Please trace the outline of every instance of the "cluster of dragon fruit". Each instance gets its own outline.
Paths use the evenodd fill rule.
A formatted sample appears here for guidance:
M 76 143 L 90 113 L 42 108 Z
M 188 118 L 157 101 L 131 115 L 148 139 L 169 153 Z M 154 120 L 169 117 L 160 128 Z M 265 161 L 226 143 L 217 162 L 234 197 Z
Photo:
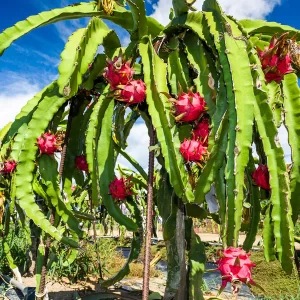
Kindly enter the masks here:
M 114 99 L 123 102 L 128 106 L 135 104 L 138 104 L 144 101 L 146 97 L 146 86 L 144 82 L 140 79 L 137 80 L 133 79 L 134 71 L 130 65 L 130 61 L 126 61 L 121 52 L 120 52 L 119 56 L 116 56 L 113 61 L 108 58 L 106 69 L 104 75 L 110 85 L 110 88 L 112 92 Z M 122 177 L 121 179 L 115 178 L 109 187 L 110 192 L 113 198 L 117 200 L 125 200 L 127 196 L 131 195 L 132 193 L 131 189 L 133 185 L 130 180 Z
M 185 139 L 181 144 L 179 150 L 187 164 L 198 164 L 201 168 L 209 157 L 208 148 L 210 129 L 210 121 L 209 116 L 206 112 L 206 102 L 199 92 L 193 92 L 191 87 L 187 92 L 180 91 L 176 98 L 168 97 L 174 107 L 174 116 L 178 126 L 185 123 L 192 124 L 193 129 L 191 133 L 191 138 Z M 133 77 L 135 73 L 130 61 L 126 61 L 121 53 L 112 60 L 108 60 L 104 75 L 110 86 L 110 96 L 116 100 L 123 102 L 127 106 L 139 104 L 145 100 L 146 96 L 146 85 L 141 79 L 135 80 Z M 286 74 L 293 72 L 292 63 L 293 59 L 289 53 L 284 34 L 277 39 L 275 35 L 266 49 L 257 49 L 257 53 L 260 59 L 266 82 L 269 83 L 273 81 L 280 83 Z M 251 284 L 255 284 L 251 277 L 251 270 L 254 265 L 249 258 L 250 255 L 240 248 L 235 248 L 231 247 L 222 251 L 221 256 L 217 263 L 222 276 L 222 282 L 221 291 L 229 281 L 232 285 L 235 293 L 238 292 L 240 283 Z M 48 132 L 41 135 L 37 140 L 37 145 L 41 154 L 52 155 L 56 152 L 61 151 L 64 138 L 63 133 L 53 134 Z M 126 197 L 133 194 L 132 189 L 133 185 L 130 180 L 121 177 L 120 179 L 116 178 L 112 181 L 109 187 L 110 193 L 115 200 L 126 200 Z M 269 173 L 267 165 L 259 164 L 257 168 L 252 175 L 253 183 L 265 190 L 271 190 L 269 182 Z M 2 163 L 1 174 L 8 175 L 13 172 L 17 166 L 17 162 L 13 160 L 7 160 Z M 85 154 L 81 154 L 76 157 L 74 163 L 78 169 L 88 173 L 88 165 Z

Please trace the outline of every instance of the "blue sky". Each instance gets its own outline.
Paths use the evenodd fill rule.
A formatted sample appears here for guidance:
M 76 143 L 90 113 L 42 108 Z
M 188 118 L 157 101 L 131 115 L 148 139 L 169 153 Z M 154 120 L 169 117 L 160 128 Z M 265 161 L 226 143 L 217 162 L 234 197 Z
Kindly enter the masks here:
M 60 53 L 63 49 L 66 39 L 76 28 L 85 27 L 89 19 L 88 18 L 80 20 L 60 22 L 59 24 L 42 27 L 37 29 L 18 40 L 10 47 L 0 59 L 0 78 L 5 80 L 5 72 L 19 72 L 27 76 L 28 79 L 34 82 L 38 73 L 42 72 L 42 77 L 38 79 L 42 81 L 41 85 L 48 82 L 53 79 L 57 73 L 57 66 L 59 63 Z M 6 1 L 0 12 L 0 29 L 2 30 L 11 26 L 18 21 L 22 20 L 31 15 L 37 14 L 41 11 L 65 6 L 76 1 L 64 0 L 65 1 L 57 0 L 46 1 L 32 0 L 26 1 L 16 0 L 14 1 Z M 152 13 L 153 7 L 148 2 L 147 7 L 148 14 Z M 125 39 L 127 35 L 124 31 L 118 30 Z M 117 29 L 117 26 L 112 25 Z
M 77 28 L 87 25 L 88 19 L 68 21 L 55 25 L 51 25 L 37 29 L 18 40 L 10 47 L 0 59 L 0 89 L 7 86 L 7 81 L 11 79 L 14 80 L 18 75 L 27 79 L 30 83 L 39 85 L 40 87 L 52 80 L 57 76 L 57 67 L 59 63 L 59 56 L 64 46 L 64 43 L 71 32 Z M 60 7 L 73 3 L 73 1 L 67 0 L 51 0 L 46 1 L 34 0 L 25 1 L 21 0 L 16 0 L 12 1 L 6 1 L 4 5 L 2 4 L 0 15 L 0 29 L 2 30 L 27 17 L 48 9 Z M 272 12 L 266 16 L 267 20 L 274 21 L 293 26 L 300 29 L 299 10 L 300 12 L 300 1 L 296 0 L 282 0 L 280 5 L 276 5 Z M 147 12 L 149 15 L 153 13 L 154 9 L 153 5 L 157 4 L 157 1 L 146 0 Z M 164 11 L 164 15 L 167 16 L 168 12 Z M 163 0 L 166 4 L 169 1 Z
M 8 121 L 12 121 L 23 105 L 37 92 L 44 86 L 56 78 L 57 78 L 57 70 L 60 60 L 60 54 L 69 35 L 78 28 L 84 27 L 88 24 L 88 19 L 82 19 L 62 22 L 37 29 L 18 40 L 0 57 L 0 128 L 4 126 Z M 300 0 L 219 0 L 226 13 L 233 15 L 239 19 L 247 17 L 258 19 L 264 18 L 269 21 L 274 21 L 300 29 L 300 21 L 299 17 L 300 5 Z M 77 1 L 65 0 L 50 0 L 46 1 L 36 0 L 16 0 L 12 1 L 6 1 L 1 5 L 0 16 L 0 31 L 31 15 L 37 14 L 42 11 L 65 6 Z M 147 15 L 153 14 L 161 22 L 168 22 L 169 8 L 172 0 L 146 0 Z M 135 157 L 141 153 L 145 152 L 141 149 L 147 147 L 147 133 L 145 127 L 137 127 L 133 130 L 137 135 L 131 135 L 133 145 L 141 145 L 142 148 L 135 148 L 135 153 L 129 153 L 139 160 L 144 160 L 144 157 Z M 126 43 L 128 36 L 124 32 L 113 25 L 116 30 L 121 36 L 122 43 Z M 196 3 L 197 9 L 201 8 L 203 0 L 198 0 Z M 140 140 L 144 135 L 145 141 Z M 146 160 L 144 164 L 146 167 Z

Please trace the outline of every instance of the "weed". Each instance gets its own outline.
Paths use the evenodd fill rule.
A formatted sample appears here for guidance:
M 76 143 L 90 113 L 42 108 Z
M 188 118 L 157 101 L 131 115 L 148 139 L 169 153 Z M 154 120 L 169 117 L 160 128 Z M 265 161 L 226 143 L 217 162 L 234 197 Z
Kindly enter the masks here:
M 300 221 L 296 222 L 294 229 L 294 233 L 296 237 L 297 235 L 299 238 L 300 234 L 300 222 L 298 222 Z
M 56 248 L 55 260 L 51 265 L 48 272 L 49 275 L 52 280 L 61 280 L 66 277 L 72 283 L 80 281 L 85 281 L 91 278 L 99 278 L 99 269 L 96 252 L 99 251 L 101 260 L 101 266 L 104 278 L 109 278 L 118 272 L 124 265 L 127 259 L 116 249 L 119 245 L 119 241 L 108 238 L 98 240 L 98 244 L 85 242 L 81 244 L 81 250 L 74 262 L 68 265 L 64 265 L 69 253 L 62 245 L 59 249 Z M 126 277 L 143 277 L 143 265 L 141 262 L 141 257 L 138 260 L 130 264 L 130 274 Z M 152 268 L 150 272 L 152 277 L 160 277 L 161 272 Z M 125 238 L 121 240 L 122 244 L 128 244 L 128 242 Z
M 78 282 L 76 281 L 87 280 L 89 276 L 99 278 L 99 271 L 98 256 L 95 254 L 99 251 L 101 263 L 101 267 L 104 271 L 104 275 L 108 273 L 111 266 L 109 265 L 116 263 L 118 260 L 118 253 L 116 253 L 115 249 L 117 245 L 113 239 L 102 239 L 99 241 L 98 239 L 97 244 L 91 242 L 83 241 L 81 244 L 81 249 L 76 258 L 71 264 L 66 264 L 67 258 L 69 254 L 69 250 L 62 245 L 58 247 L 54 247 L 56 253 L 52 253 L 52 256 L 55 256 L 51 265 L 48 272 L 49 275 L 52 280 L 54 279 L 59 280 L 65 277 L 67 277 L 71 283 Z
M 29 250 L 31 241 L 28 232 L 29 228 L 24 228 L 18 224 L 11 223 L 10 229 L 8 234 L 6 240 L 10 248 L 11 254 L 13 258 L 15 263 L 19 268 L 21 273 L 24 273 L 28 269 L 30 265 Z M 2 239 L 0 237 L 0 272 L 6 274 L 12 274 L 8 264 L 7 260 L 3 251 L 2 243 Z
M 144 265 L 144 264 L 136 262 L 130 264 L 130 272 L 128 276 L 129 277 L 136 277 L 141 278 L 143 277 Z M 150 277 L 160 277 L 162 273 L 159 271 L 154 268 L 156 267 L 151 267 L 150 270 Z

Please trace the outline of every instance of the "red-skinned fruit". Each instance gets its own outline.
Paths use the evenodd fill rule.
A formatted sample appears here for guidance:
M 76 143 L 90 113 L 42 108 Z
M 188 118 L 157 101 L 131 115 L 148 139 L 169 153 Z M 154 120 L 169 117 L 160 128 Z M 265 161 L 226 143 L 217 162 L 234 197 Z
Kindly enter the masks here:
M 88 166 L 87 162 L 86 157 L 85 155 L 80 155 L 75 158 L 75 164 L 76 168 L 83 171 L 88 172 Z
M 116 90 L 115 95 L 115 99 L 126 103 L 129 105 L 137 104 L 142 102 L 145 100 L 146 96 L 146 87 L 145 83 L 141 80 L 133 80 L 129 82 L 124 86 L 118 86 L 118 90 Z
M 281 37 L 277 40 L 275 35 L 271 40 L 269 47 L 265 49 L 265 51 L 258 49 L 257 50 L 258 55 L 261 61 L 262 67 L 265 74 L 265 78 L 268 83 L 272 81 L 280 82 L 283 79 L 284 75 L 295 71 L 293 70 L 291 63 L 291 59 L 288 53 L 284 49 L 284 48 L 280 46 L 282 44 Z
M 204 146 L 208 146 L 209 127 L 209 122 L 208 118 L 205 118 L 201 120 L 193 131 L 193 139 L 202 141 Z
M 40 154 L 46 154 L 51 155 L 58 151 L 60 147 L 59 146 L 57 143 L 57 139 L 56 135 L 49 133 L 43 133 L 37 140 L 37 144 L 39 148 L 40 152 Z
M 217 262 L 218 266 L 218 270 L 221 272 L 222 280 L 222 284 L 220 290 L 220 292 L 225 288 L 228 282 L 231 283 L 234 293 L 237 294 L 242 284 L 243 283 L 252 285 L 256 285 L 252 278 L 251 274 L 252 268 L 256 266 L 249 258 L 250 254 L 245 252 L 242 248 L 230 247 L 221 251 L 221 256 Z
M 127 196 L 132 195 L 132 193 L 131 189 L 133 185 L 130 180 L 131 179 L 126 179 L 122 177 L 122 178 L 119 179 L 117 178 L 114 179 L 109 186 L 110 193 L 114 199 L 121 200 L 125 200 Z
M 104 76 L 110 84 L 111 90 L 115 90 L 116 89 L 118 85 L 125 85 L 130 81 L 132 80 L 134 73 L 133 69 L 130 66 L 130 62 L 124 60 L 122 56 L 122 54 L 121 53 L 118 57 L 116 56 L 113 61 L 109 60 L 107 62 L 107 66 L 105 70 Z
M 8 174 L 14 172 L 15 168 L 16 170 L 17 162 L 14 160 L 6 160 L 3 164 L 2 170 L 0 172 L 3 174 Z
M 256 185 L 266 190 L 270 190 L 269 177 L 269 173 L 267 165 L 259 164 L 258 168 L 253 172 L 252 177 Z
M 190 91 L 187 93 L 182 93 L 179 95 L 177 100 L 173 99 L 172 101 L 174 104 L 176 112 L 175 111 L 176 117 L 176 121 L 185 122 L 189 122 L 197 120 L 205 111 L 205 107 L 206 103 L 204 99 L 204 98 L 201 97 L 199 92 L 194 93 Z
M 180 152 L 186 161 L 198 162 L 202 160 L 207 153 L 207 147 L 203 145 L 203 143 L 199 140 L 193 140 L 185 139 L 183 143 L 181 144 L 180 148 Z

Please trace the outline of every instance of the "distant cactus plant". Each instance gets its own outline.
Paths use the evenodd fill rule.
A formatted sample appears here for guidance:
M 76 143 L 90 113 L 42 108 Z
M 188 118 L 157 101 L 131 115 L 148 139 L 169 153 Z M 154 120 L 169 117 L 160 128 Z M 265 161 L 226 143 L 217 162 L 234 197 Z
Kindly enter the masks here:
M 16 40 L 36 28 L 64 20 L 91 16 L 88 27 L 79 29 L 70 36 L 61 55 L 58 79 L 46 87 L 26 104 L 13 122 L 0 131 L 2 168 L 0 178 L 1 204 L 1 217 L 4 236 L 7 232 L 5 219 L 14 214 L 29 218 L 47 235 L 46 244 L 40 246 L 38 262 L 46 262 L 43 267 L 38 263 L 37 274 L 40 298 L 44 292 L 44 279 L 50 242 L 50 237 L 73 248 L 69 263 L 77 254 L 78 243 L 84 234 L 79 227 L 80 219 L 94 220 L 92 215 L 79 210 L 85 198 L 89 197 L 92 214 L 99 205 L 118 223 L 133 233 L 132 250 L 127 263 L 117 275 L 100 283 L 104 286 L 110 286 L 129 273 L 129 262 L 137 257 L 141 248 L 142 211 L 137 199 L 146 200 L 129 192 L 115 177 L 116 158 L 121 155 L 131 163 L 136 171 L 129 174 L 122 170 L 123 185 L 129 178 L 144 193 L 148 190 L 148 222 L 152 215 L 152 192 L 163 222 L 163 232 L 168 254 L 168 279 L 164 299 L 184 299 L 188 293 L 190 299 L 203 299 L 201 284 L 205 261 L 205 249 L 193 227 L 193 218 L 205 218 L 209 212 L 205 203 L 205 195 L 214 189 L 220 210 L 213 217 L 220 223 L 223 247 L 238 247 L 241 228 L 247 232 L 242 248 L 248 252 L 253 245 L 262 213 L 264 217 L 263 235 L 265 256 L 268 261 L 278 258 L 286 272 L 291 273 L 293 268 L 294 246 L 293 228 L 300 210 L 300 96 L 298 81 L 300 60 L 297 30 L 277 23 L 255 20 L 236 20 L 224 13 L 216 0 L 204 0 L 202 11 L 191 11 L 193 1 L 173 0 L 174 11 L 166 28 L 145 14 L 144 0 L 127 1 L 129 9 L 120 6 L 118 1 L 85 2 L 33 16 L 0 33 L 0 56 Z M 127 139 L 131 129 L 140 117 L 144 120 L 151 138 L 148 174 L 126 151 Z M 291 170 L 287 168 L 277 130 L 281 124 L 287 128 L 292 154 Z M 123 48 L 117 35 L 102 19 L 111 21 L 130 32 L 131 43 Z M 68 118 L 64 135 L 59 140 L 60 149 L 60 169 L 53 155 L 58 149 L 57 138 L 49 133 L 60 131 Z M 124 215 L 115 199 L 122 199 L 130 212 L 129 216 Z M 153 162 L 154 150 L 160 167 L 153 178 Z M 4 241 L 6 255 L 11 267 L 15 268 L 8 246 Z M 37 196 L 45 200 L 42 211 L 36 201 Z M 188 250 L 189 268 L 185 271 L 185 250 Z M 251 280 L 250 270 L 240 281 Z M 104 46 L 104 53 L 97 54 L 98 45 Z M 260 200 L 266 200 L 266 208 L 261 209 Z M 143 299 L 148 297 L 146 283 Z M 149 251 L 148 239 L 145 249 Z M 129 106 L 129 115 L 124 114 Z M 8 162 L 14 162 L 10 168 Z

